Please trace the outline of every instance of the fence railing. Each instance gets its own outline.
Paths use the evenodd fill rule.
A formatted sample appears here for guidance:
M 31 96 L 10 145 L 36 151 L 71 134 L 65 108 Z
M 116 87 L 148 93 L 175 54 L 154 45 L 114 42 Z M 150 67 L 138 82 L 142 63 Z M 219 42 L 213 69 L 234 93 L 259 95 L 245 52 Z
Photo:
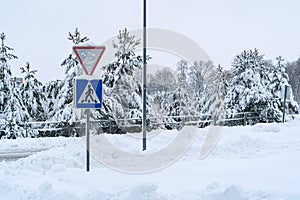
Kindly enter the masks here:
M 38 137 L 43 137 L 47 136 L 51 137 L 58 136 L 80 136 L 85 134 L 85 120 L 69 123 L 65 121 L 48 121 L 28 122 L 17 125 L 22 128 L 24 138 L 30 136 Z M 192 115 L 170 116 L 148 117 L 147 126 L 148 130 L 160 128 L 175 129 L 181 128 L 185 125 L 192 125 L 202 127 L 208 126 L 213 123 L 214 120 L 212 115 L 203 114 L 199 115 Z M 104 133 L 116 133 L 137 132 L 141 131 L 141 125 L 142 123 L 141 118 L 129 118 L 125 119 L 97 120 L 91 120 L 91 129 L 99 134 Z M 243 113 L 236 113 L 233 115 L 226 115 L 218 120 L 222 126 L 248 125 L 252 125 L 260 121 L 259 116 L 251 112 L 245 112 Z M 15 124 L 1 121 L 0 124 L 0 138 L 11 131 L 17 131 L 12 128 Z M 271 119 L 265 122 L 274 122 Z

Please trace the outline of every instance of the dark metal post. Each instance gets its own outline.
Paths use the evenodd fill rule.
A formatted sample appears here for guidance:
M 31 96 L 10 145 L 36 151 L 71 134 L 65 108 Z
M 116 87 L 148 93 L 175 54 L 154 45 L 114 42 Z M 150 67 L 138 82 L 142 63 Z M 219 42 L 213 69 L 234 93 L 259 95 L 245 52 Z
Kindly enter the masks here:
M 112 134 L 112 122 L 109 118 L 109 126 L 110 134 Z
M 142 124 L 143 142 L 143 151 L 146 150 L 146 113 L 146 15 L 146 0 L 144 0 L 143 11 L 143 82 L 143 92 L 142 97 L 143 101 L 142 116 Z
M 285 120 L 285 115 L 286 105 L 287 91 L 288 87 L 289 86 L 285 85 L 284 95 L 284 99 L 283 112 L 283 120 L 282 120 L 284 124 Z
M 90 127 L 90 111 L 88 108 L 86 111 L 86 169 L 88 173 L 90 170 L 90 131 L 89 133 Z
M 29 123 L 25 122 L 25 129 L 26 137 L 28 137 L 28 124 Z

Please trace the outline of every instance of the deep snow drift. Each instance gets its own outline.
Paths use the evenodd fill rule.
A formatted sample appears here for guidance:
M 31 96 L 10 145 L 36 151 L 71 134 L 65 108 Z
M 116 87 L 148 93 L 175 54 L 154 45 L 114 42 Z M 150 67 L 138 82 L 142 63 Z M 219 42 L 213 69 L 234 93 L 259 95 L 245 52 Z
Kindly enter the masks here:
M 0 152 L 43 150 L 28 157 L 19 159 L 15 161 L 0 161 L 0 200 L 20 199 L 73 200 L 80 199 L 84 200 L 113 199 L 143 200 L 182 199 L 227 200 L 290 199 L 300 199 L 300 116 L 294 120 L 284 124 L 258 124 L 253 126 L 227 127 L 223 128 L 221 137 L 216 146 L 206 159 L 199 160 L 200 149 L 209 128 L 197 129 L 197 135 L 193 143 L 183 156 L 172 165 L 152 173 L 137 174 L 123 173 L 109 168 L 100 163 L 94 156 L 91 161 L 91 170 L 88 174 L 85 170 L 85 148 L 83 138 L 40 138 L 32 139 L 0 140 Z M 106 136 L 114 145 L 125 151 L 136 153 L 141 153 L 141 139 L 127 135 L 110 135 Z M 148 139 L 148 153 L 156 151 L 168 145 L 179 132 L 175 131 L 162 131 Z

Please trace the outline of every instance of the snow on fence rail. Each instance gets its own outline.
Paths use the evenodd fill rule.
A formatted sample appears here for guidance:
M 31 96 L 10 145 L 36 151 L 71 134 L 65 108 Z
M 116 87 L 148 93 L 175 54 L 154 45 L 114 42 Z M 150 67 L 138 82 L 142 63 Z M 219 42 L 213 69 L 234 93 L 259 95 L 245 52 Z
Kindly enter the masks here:
M 25 136 L 31 135 L 27 132 L 36 132 L 32 136 L 41 137 L 49 136 L 47 137 L 60 136 L 76 136 L 85 135 L 85 120 L 70 123 L 65 121 L 46 121 L 26 122 L 22 124 L 17 124 L 25 130 Z M 198 115 L 190 115 L 172 116 L 168 116 L 148 117 L 147 125 L 148 129 L 154 129 L 163 127 L 169 129 L 181 128 L 185 125 L 192 125 L 200 127 L 208 126 L 213 122 L 212 115 L 204 114 Z M 128 118 L 126 119 L 93 120 L 91 122 L 91 128 L 98 133 L 116 133 L 137 132 L 141 131 L 141 118 Z M 259 116 L 254 113 L 250 112 L 246 112 L 242 113 L 236 113 L 233 115 L 227 115 L 221 121 L 223 126 L 248 125 L 252 125 L 259 122 Z M 2 120 L 0 123 L 0 138 L 13 129 L 8 128 L 15 124 L 8 122 Z M 275 121 L 270 119 L 265 122 L 271 122 Z
M 4 136 L 8 136 L 8 138 L 14 138 L 18 137 L 16 135 L 20 136 L 21 137 L 30 137 L 28 136 L 34 137 L 55 136 L 71 136 L 72 134 L 72 125 L 66 122 L 50 121 L 45 121 L 27 122 L 15 124 L 15 123 L 4 121 L 2 120 L 0 123 L 0 139 Z M 20 133 L 15 134 L 16 131 Z M 12 127 L 17 127 L 17 130 L 16 128 Z
M 199 127 L 204 127 L 209 125 L 213 122 L 212 115 L 206 114 L 199 115 L 190 115 L 172 116 L 168 116 L 150 117 L 146 118 L 148 119 L 147 125 L 151 127 L 152 126 L 157 126 L 169 124 L 175 124 L 183 126 L 184 125 L 196 125 Z M 244 125 L 252 125 L 262 121 L 261 120 L 258 114 L 251 112 L 244 112 L 240 113 L 236 113 L 233 115 L 225 115 L 223 121 L 221 118 L 222 125 L 227 126 Z M 119 126 L 124 128 L 137 127 L 141 128 L 141 118 L 129 118 L 127 119 L 117 119 L 113 121 L 107 119 L 107 123 L 115 122 Z M 274 122 L 274 119 L 266 119 L 265 123 Z M 94 123 L 104 122 L 100 120 L 92 122 Z M 292 117 L 294 115 L 288 115 Z

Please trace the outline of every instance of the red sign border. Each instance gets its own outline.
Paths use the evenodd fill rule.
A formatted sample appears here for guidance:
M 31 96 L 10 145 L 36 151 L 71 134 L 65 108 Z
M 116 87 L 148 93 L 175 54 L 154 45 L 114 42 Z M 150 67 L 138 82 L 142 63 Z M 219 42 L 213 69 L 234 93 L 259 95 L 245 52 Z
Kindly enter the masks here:
M 104 47 L 106 46 L 73 46 L 73 50 L 80 63 L 83 68 L 85 73 L 87 74 L 85 75 L 92 75 L 94 72 L 104 52 L 106 48 Z M 89 74 L 86 68 L 83 63 L 83 62 L 78 53 L 77 50 L 90 50 L 93 49 L 102 49 L 102 51 L 99 56 L 95 63 L 95 64 L 92 69 L 92 70 Z

